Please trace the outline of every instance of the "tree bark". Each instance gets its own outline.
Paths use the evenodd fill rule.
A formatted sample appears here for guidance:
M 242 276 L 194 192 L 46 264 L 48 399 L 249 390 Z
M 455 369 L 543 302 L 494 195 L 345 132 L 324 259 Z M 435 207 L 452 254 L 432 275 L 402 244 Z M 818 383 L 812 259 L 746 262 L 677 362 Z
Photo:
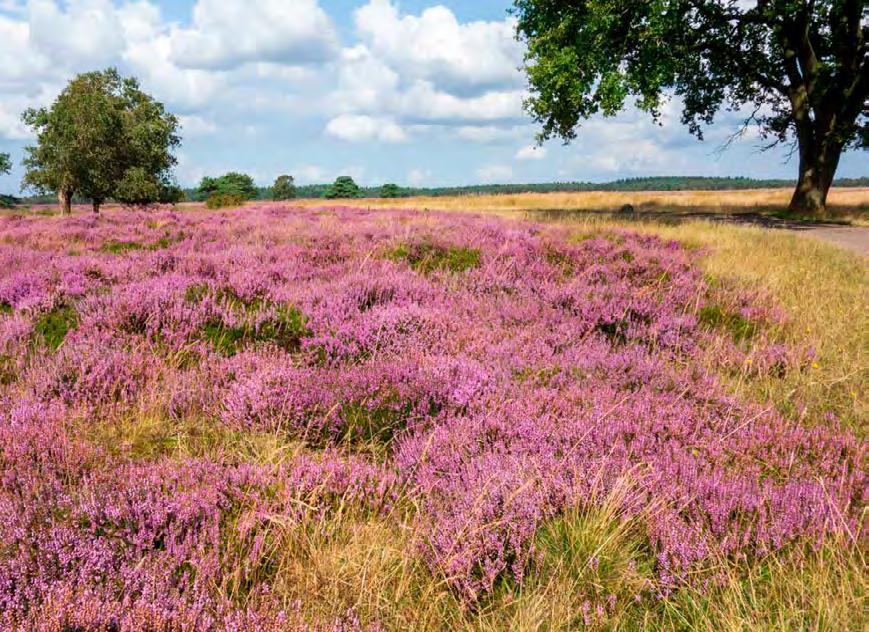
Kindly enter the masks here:
M 102 200 L 100 199 L 93 199 L 92 201 L 92 205 L 93 213 L 98 214 L 100 213 L 100 208 L 102 204 Z
M 827 204 L 827 199 L 835 174 L 843 148 L 839 143 L 822 143 L 819 149 L 815 143 L 806 143 L 800 138 L 800 153 L 798 181 L 789 205 L 789 209 L 791 213 L 821 218 L 828 215 Z
M 61 211 L 63 215 L 71 214 L 71 204 L 73 192 L 69 187 L 61 187 L 58 191 L 58 199 Z

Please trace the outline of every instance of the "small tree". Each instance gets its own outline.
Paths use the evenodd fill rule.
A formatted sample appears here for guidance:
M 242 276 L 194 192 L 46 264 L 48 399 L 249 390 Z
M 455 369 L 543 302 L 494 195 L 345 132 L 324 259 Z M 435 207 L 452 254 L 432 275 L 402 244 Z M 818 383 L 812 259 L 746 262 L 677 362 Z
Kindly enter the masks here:
M 84 73 L 74 78 L 61 93 L 50 108 L 28 109 L 22 115 L 23 121 L 37 132 L 37 145 L 26 148 L 24 185 L 43 193 L 56 192 L 63 213 L 70 213 L 73 193 L 91 198 L 95 213 L 106 199 L 120 195 L 128 195 L 135 188 L 134 198 L 141 200 L 157 194 L 163 187 L 172 187 L 171 170 L 177 161 L 171 151 L 180 144 L 178 118 L 166 112 L 164 106 L 142 91 L 134 78 L 122 78 L 116 69 L 111 68 L 105 71 Z
M 254 199 L 258 194 L 258 190 L 251 176 L 236 172 L 230 172 L 216 178 L 207 176 L 202 178 L 197 192 L 199 199 L 205 200 L 214 195 L 228 195 L 239 196 L 245 199 Z
M 9 153 L 0 153 L 0 175 L 6 174 L 10 173 L 11 169 L 11 161 Z
M 397 198 L 401 196 L 401 192 L 399 186 L 393 183 L 387 183 L 382 186 L 379 193 L 381 198 Z
M 360 194 L 360 189 L 351 176 L 340 176 L 335 181 L 326 191 L 325 197 L 331 199 L 346 199 L 357 198 Z
M 292 199 L 296 197 L 296 189 L 293 176 L 287 175 L 282 175 L 277 177 L 271 189 L 271 196 L 273 200 L 278 201 Z
M 526 108 L 542 127 L 541 138 L 559 137 L 568 142 L 575 137 L 578 124 L 596 113 L 612 116 L 622 110 L 629 96 L 657 120 L 664 100 L 672 93 L 683 98 L 682 122 L 702 140 L 702 126 L 711 124 L 718 110 L 749 107 L 746 124 L 755 124 L 762 138 L 770 138 L 770 146 L 793 139 L 799 162 L 798 183 L 789 206 L 793 211 L 821 214 L 843 150 L 850 147 L 869 147 L 869 28 L 865 2 L 846 0 L 767 0 L 755 2 L 724 0 L 589 1 L 515 0 L 518 35 L 527 42 L 526 69 L 532 92 Z

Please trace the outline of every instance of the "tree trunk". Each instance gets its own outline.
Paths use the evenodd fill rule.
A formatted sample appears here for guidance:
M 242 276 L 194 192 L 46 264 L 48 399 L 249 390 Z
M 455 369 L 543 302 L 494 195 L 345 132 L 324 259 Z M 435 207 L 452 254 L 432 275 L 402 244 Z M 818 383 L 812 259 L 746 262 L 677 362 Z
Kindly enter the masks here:
M 58 199 L 62 215 L 71 214 L 71 203 L 73 191 L 67 187 L 61 187 L 58 191 Z
M 102 200 L 100 199 L 93 199 L 92 202 L 93 213 L 98 214 L 100 213 L 100 208 L 102 204 Z
M 842 144 L 832 143 L 824 143 L 818 152 L 814 143 L 805 143 L 800 138 L 800 160 L 798 181 L 789 205 L 789 211 L 794 214 L 822 218 L 827 216 L 827 197 L 832 184 L 842 151 Z

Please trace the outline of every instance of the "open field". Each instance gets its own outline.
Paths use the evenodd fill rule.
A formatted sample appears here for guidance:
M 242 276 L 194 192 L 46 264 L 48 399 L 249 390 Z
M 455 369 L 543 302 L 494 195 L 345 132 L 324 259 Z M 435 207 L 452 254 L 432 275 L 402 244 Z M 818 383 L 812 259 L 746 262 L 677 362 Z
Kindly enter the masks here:
M 390 207 L 445 210 L 478 211 L 579 210 L 594 211 L 616 211 L 625 204 L 633 205 L 638 212 L 659 213 L 707 213 L 711 214 L 732 213 L 782 213 L 786 208 L 793 190 L 787 189 L 754 189 L 750 190 L 617 192 L 527 193 L 508 195 L 475 195 L 451 197 L 421 197 L 365 200 L 361 203 L 367 207 L 386 208 Z M 869 188 L 833 188 L 829 198 L 829 213 L 832 218 L 869 226 Z M 300 206 L 322 205 L 322 200 L 298 200 Z M 348 204 L 360 204 L 359 200 L 344 200 Z
M 0 217 L 0 464 L 5 474 L 0 485 L 0 601 L 4 627 L 23 630 L 190 629 L 389 629 L 861 630 L 866 568 L 862 548 L 868 315 L 866 262 L 838 248 L 790 233 L 700 222 L 665 225 L 593 217 L 547 222 L 452 213 L 293 208 L 251 204 L 241 210 Z

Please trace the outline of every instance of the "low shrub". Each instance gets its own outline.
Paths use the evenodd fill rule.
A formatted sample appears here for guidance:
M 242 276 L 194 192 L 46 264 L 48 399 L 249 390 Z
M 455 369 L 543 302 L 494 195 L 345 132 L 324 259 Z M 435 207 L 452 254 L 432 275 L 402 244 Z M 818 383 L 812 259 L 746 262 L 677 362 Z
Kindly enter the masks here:
M 211 209 L 230 208 L 243 206 L 247 198 L 237 194 L 227 193 L 217 193 L 207 197 L 205 204 L 207 208 Z

